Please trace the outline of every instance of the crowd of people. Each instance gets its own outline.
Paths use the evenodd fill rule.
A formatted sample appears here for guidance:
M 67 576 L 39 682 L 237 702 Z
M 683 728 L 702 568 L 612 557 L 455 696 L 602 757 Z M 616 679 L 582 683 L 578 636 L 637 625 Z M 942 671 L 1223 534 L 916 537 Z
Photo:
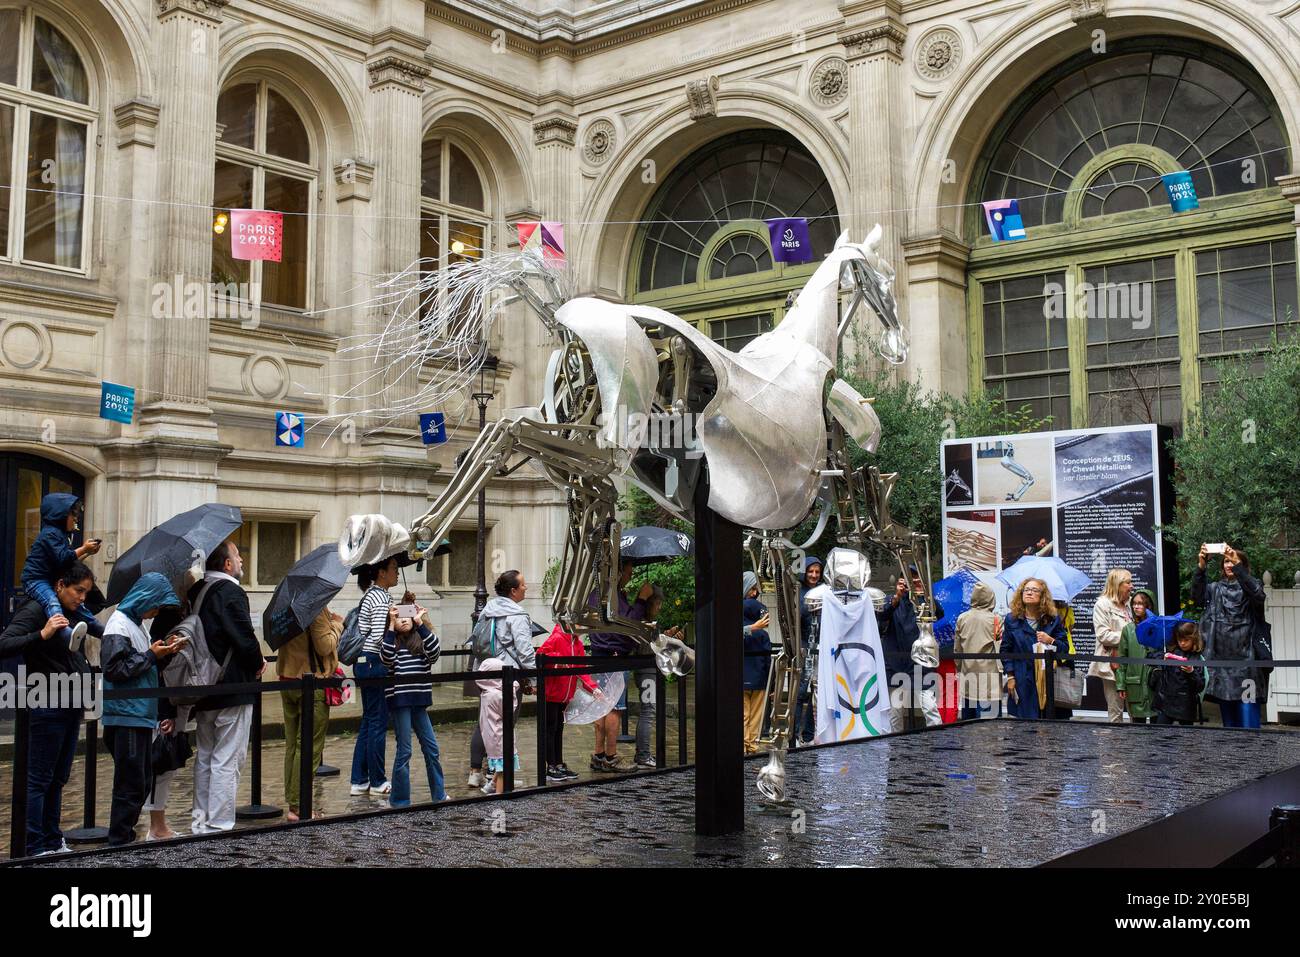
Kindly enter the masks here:
M 141 574 L 102 626 L 85 605 L 96 580 L 82 558 L 99 550 L 97 540 L 72 548 L 82 509 L 76 497 L 54 492 L 42 502 L 43 525 L 23 570 L 26 599 L 0 636 L 0 658 L 20 655 L 28 674 L 83 676 L 92 672 L 83 647 L 87 633 L 99 636 L 104 689 L 145 692 L 104 701 L 104 744 L 114 767 L 108 843 L 131 843 L 142 813 L 148 811 L 147 841 L 176 836 L 166 820 L 167 799 L 178 770 L 194 759 L 190 833 L 229 832 L 235 825 L 236 796 L 248 748 L 255 695 L 233 689 L 260 680 L 268 663 L 252 622 L 239 548 L 226 539 L 208 555 L 201 578 L 178 591 L 161 573 Z M 1203 697 L 1217 702 L 1226 726 L 1258 727 L 1267 690 L 1265 596 L 1242 549 L 1224 548 L 1221 578 L 1208 580 L 1208 550 L 1202 546 L 1192 584 L 1192 599 L 1204 609 L 1199 621 L 1179 622 L 1164 648 L 1150 649 L 1138 641 L 1137 626 L 1156 611 L 1152 592 L 1134 588 L 1130 571 L 1111 569 L 1092 614 L 1097 654 L 1130 660 L 1092 663 L 1086 673 L 1102 682 L 1110 720 L 1189 724 L 1199 717 Z M 357 606 L 355 679 L 399 677 L 400 683 L 360 683 L 362 715 L 354 747 L 349 793 L 379 796 L 395 808 L 411 803 L 412 735 L 418 740 L 433 801 L 448 797 L 432 718 L 433 667 L 442 652 L 428 613 L 409 592 L 394 602 L 403 555 L 353 569 L 361 595 Z M 954 652 L 997 656 L 959 661 L 965 717 L 996 717 L 1003 709 L 1018 719 L 1044 716 L 1048 667 L 1062 686 L 1076 678 L 1070 609 L 1054 600 L 1045 581 L 1029 577 L 1014 590 L 1006 616 L 996 615 L 993 591 L 981 582 L 957 621 Z M 529 587 L 521 571 L 501 573 L 473 629 L 470 692 L 479 697 L 479 719 L 472 738 L 468 785 L 500 793 L 507 760 L 518 770 L 519 753 L 505 754 L 505 708 L 517 709 L 536 688 L 525 678 L 503 690 L 502 668 L 535 669 L 538 657 L 583 657 L 585 644 L 556 625 L 544 640 L 523 605 Z M 62 790 L 69 778 L 84 711 L 80 702 L 30 712 L 26 826 L 28 854 L 67 851 L 60 827 Z M 656 710 L 654 670 L 630 670 L 618 700 L 595 723 L 590 769 L 604 774 L 655 768 L 651 742 Z M 753 572 L 742 583 L 744 666 L 744 749 L 757 751 L 770 680 L 770 617 Z M 308 708 L 312 717 L 311 768 L 321 764 L 331 705 L 340 703 L 341 690 L 328 687 L 304 702 L 301 690 L 280 690 L 285 725 L 284 796 L 290 822 L 299 820 L 300 730 Z M 336 677 L 346 619 L 325 607 L 306 628 L 277 649 L 276 672 L 281 679 Z M 538 711 L 546 741 L 546 780 L 559 783 L 577 777 L 564 758 L 565 711 L 579 690 L 604 699 L 603 685 L 589 674 L 566 674 L 573 666 L 549 666 Z M 913 566 L 876 611 L 890 678 L 910 672 L 910 652 L 921 631 L 912 594 L 925 594 L 921 574 Z M 222 670 L 214 684 L 233 688 L 194 700 L 157 694 L 168 660 L 199 640 Z M 635 565 L 624 560 L 618 582 L 618 613 L 631 620 L 657 621 L 664 593 L 648 582 L 628 596 Z M 901 731 L 915 699 L 929 725 L 941 721 L 933 683 L 923 680 L 917 696 L 893 696 L 892 727 Z M 808 557 L 800 570 L 800 629 L 806 643 L 813 639 L 813 613 L 803 599 L 821 581 L 822 562 Z M 633 763 L 624 762 L 616 747 L 631 684 L 640 701 Z M 613 632 L 590 635 L 593 658 L 624 658 L 639 653 L 635 638 Z M 795 735 L 806 744 L 814 735 L 810 674 L 805 674 L 796 698 Z M 1205 668 L 1206 657 L 1242 661 L 1241 668 Z M 386 752 L 390 727 L 397 744 L 390 778 Z M 1131 662 L 1147 658 L 1177 659 L 1172 668 Z M 1045 650 L 1056 652 L 1051 661 L 1010 656 Z

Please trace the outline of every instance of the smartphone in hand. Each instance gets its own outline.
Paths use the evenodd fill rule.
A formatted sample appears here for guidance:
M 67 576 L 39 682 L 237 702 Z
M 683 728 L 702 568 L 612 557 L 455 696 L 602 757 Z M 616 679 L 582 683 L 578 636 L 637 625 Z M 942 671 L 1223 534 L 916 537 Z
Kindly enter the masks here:
M 397 607 L 397 616 L 400 618 L 409 618 L 414 619 L 418 617 L 418 612 L 416 604 L 399 604 Z

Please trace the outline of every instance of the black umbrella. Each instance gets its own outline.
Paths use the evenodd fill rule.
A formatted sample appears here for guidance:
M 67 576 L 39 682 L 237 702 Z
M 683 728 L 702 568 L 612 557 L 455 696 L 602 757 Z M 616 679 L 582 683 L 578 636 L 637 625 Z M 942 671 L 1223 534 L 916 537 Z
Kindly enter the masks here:
M 222 504 L 210 503 L 172 517 L 150 531 L 118 558 L 113 567 L 108 586 L 107 601 L 110 605 L 118 604 L 143 573 L 161 572 L 178 591 L 182 586 L 185 573 L 196 564 L 200 564 L 242 524 L 242 515 L 237 507 Z
M 263 614 L 263 638 L 271 649 L 277 649 L 291 639 L 304 632 L 348 580 L 350 569 L 343 564 L 339 557 L 337 544 L 326 544 L 318 547 L 293 565 L 276 588 Z
M 639 565 L 680 557 L 692 556 L 695 552 L 692 538 L 683 532 L 651 526 L 640 526 L 623 530 L 620 542 L 620 560 L 629 559 Z

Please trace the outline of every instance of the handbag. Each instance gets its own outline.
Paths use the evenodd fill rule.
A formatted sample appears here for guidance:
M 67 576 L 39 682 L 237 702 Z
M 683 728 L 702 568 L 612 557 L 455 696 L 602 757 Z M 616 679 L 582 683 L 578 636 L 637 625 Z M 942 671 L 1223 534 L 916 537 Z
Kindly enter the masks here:
M 178 729 L 171 735 L 159 734 L 154 737 L 152 743 L 152 771 L 155 777 L 162 774 L 183 768 L 193 754 L 188 735 L 184 730 Z
M 1055 703 L 1060 706 L 1069 707 L 1078 707 L 1082 705 L 1086 676 L 1082 673 L 1076 672 L 1071 665 L 1062 665 L 1058 664 L 1054 676 L 1054 687 Z
M 340 687 L 328 687 L 324 689 L 325 701 L 328 707 L 339 707 L 348 703 L 352 698 L 352 686 L 345 681 Z M 334 678 L 345 679 L 346 675 L 344 670 L 340 665 L 334 673 Z

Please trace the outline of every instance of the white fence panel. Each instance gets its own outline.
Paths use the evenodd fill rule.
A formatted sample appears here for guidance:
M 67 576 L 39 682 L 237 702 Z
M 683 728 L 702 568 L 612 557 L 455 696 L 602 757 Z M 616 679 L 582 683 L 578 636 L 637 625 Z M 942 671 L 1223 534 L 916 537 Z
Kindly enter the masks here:
M 1300 660 L 1300 588 L 1279 588 L 1267 587 L 1266 592 L 1266 617 L 1272 627 L 1274 658 Z M 1300 714 L 1300 668 L 1276 668 L 1271 675 L 1267 705 L 1267 721 L 1278 721 L 1280 713 Z

